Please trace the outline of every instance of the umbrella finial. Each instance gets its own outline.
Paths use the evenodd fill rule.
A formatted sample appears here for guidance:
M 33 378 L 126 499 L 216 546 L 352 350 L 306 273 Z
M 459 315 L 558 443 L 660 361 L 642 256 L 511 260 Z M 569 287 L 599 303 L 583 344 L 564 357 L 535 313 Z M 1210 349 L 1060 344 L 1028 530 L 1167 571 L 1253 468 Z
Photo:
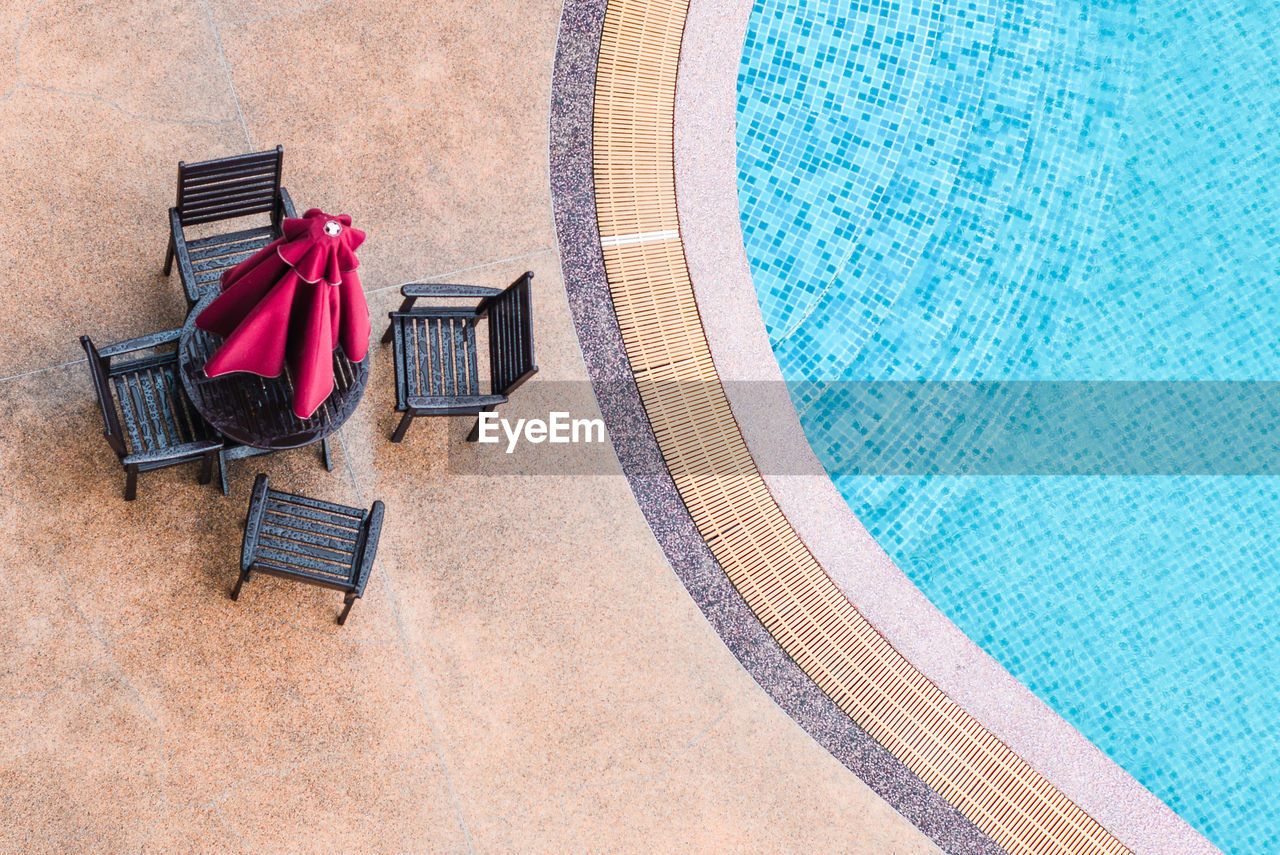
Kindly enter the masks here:
M 342 230 L 342 226 L 337 220 L 330 220 L 323 226 L 324 233 L 329 236 L 336 236 L 340 234 Z

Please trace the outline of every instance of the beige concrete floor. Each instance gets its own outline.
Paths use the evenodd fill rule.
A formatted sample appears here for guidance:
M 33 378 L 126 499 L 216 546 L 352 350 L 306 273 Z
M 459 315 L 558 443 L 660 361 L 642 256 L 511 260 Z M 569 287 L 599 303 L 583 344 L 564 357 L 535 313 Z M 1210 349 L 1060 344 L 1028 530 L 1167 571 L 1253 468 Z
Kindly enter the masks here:
M 395 421 L 387 352 L 375 348 L 370 393 L 342 433 L 332 474 L 310 448 L 232 464 L 230 498 L 195 483 L 195 466 L 143 474 L 136 503 L 122 501 L 123 474 L 105 443 L 76 336 L 87 332 L 101 344 L 181 324 L 185 310 L 178 281 L 161 276 L 176 164 L 284 144 L 286 183 L 299 207 L 350 213 L 369 234 L 361 270 L 376 319 L 397 302 L 396 284 L 420 278 L 498 285 L 533 269 L 541 383 L 586 379 L 560 279 L 547 179 L 547 108 L 559 3 L 538 0 L 404 4 L 246 0 L 119 0 L 112 2 L 1 2 L 0 177 L 8 223 L 0 242 L 0 518 L 5 536 L 0 543 L 0 852 L 814 852 L 919 853 L 937 849 L 794 725 L 736 664 L 665 563 L 620 473 L 577 477 L 462 474 L 447 463 L 467 425 L 420 420 L 400 447 L 385 440 Z M 252 579 L 238 603 L 229 600 L 252 473 L 261 469 L 281 487 L 352 505 L 384 499 L 389 515 L 372 581 L 345 628 L 332 623 L 341 596 L 272 579 Z

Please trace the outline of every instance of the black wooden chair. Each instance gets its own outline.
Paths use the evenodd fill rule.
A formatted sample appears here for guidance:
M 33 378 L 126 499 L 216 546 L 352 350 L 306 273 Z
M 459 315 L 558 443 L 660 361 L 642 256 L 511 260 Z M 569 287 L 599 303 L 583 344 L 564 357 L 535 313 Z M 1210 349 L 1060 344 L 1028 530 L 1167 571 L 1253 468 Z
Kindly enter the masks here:
M 244 582 L 255 572 L 296 580 L 345 592 L 344 607 L 337 619 L 339 625 L 344 624 L 356 599 L 363 595 L 376 555 L 384 513 L 384 503 L 376 500 L 368 511 L 334 504 L 270 489 L 267 476 L 259 473 L 255 480 L 247 517 L 242 550 L 240 574 L 230 596 L 237 601 Z
M 170 209 L 170 239 L 164 269 L 166 276 L 171 273 L 173 261 L 177 257 L 180 276 L 189 306 L 193 306 L 203 294 L 217 291 L 223 272 L 243 261 L 272 241 L 280 237 L 283 219 L 297 217 L 287 190 L 281 186 L 283 148 L 190 164 L 178 163 L 177 204 Z M 258 214 L 269 214 L 270 222 L 266 225 L 188 240 L 184 231 L 186 227 Z
M 138 473 L 187 462 L 202 461 L 199 479 L 202 484 L 210 483 L 213 464 L 223 446 L 223 440 L 189 403 L 181 383 L 176 350 L 162 353 L 156 349 L 178 341 L 181 330 L 171 330 L 118 343 L 98 350 L 88 336 L 81 336 L 80 341 L 86 352 L 93 384 L 105 423 L 104 435 L 126 470 L 125 500 L 135 500 Z M 136 356 L 140 351 L 155 351 L 151 356 Z
M 534 362 L 530 288 L 533 273 L 528 271 L 504 290 L 476 286 L 437 284 L 410 284 L 402 287 L 403 302 L 399 310 L 389 313 L 390 323 L 382 342 L 394 341 L 397 411 L 404 413 L 390 440 L 400 443 L 415 416 L 478 415 L 508 401 L 510 393 L 539 370 Z M 488 392 L 482 391 L 477 358 L 476 332 L 479 319 L 487 318 L 489 343 Z M 468 307 L 434 305 L 429 307 L 414 306 L 420 298 L 479 298 L 478 304 Z M 467 437 L 473 442 L 478 436 L 479 421 Z

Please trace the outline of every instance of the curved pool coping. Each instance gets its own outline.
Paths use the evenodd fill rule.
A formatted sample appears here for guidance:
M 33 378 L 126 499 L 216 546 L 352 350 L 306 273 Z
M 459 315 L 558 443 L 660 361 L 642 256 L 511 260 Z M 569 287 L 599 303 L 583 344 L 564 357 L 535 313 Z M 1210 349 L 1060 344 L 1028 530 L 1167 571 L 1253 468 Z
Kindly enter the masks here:
M 594 86 L 607 0 L 564 0 L 556 53 L 549 124 L 551 193 L 566 294 L 585 364 L 621 468 L 655 538 L 673 570 L 727 648 L 761 688 L 805 732 L 943 850 L 954 855 L 1000 855 L 1003 851 L 971 822 L 850 719 L 786 653 L 749 608 L 703 540 L 665 465 L 632 375 L 605 274 L 593 182 L 593 138 Z
M 784 386 L 782 374 L 769 342 L 742 239 L 737 180 L 737 76 L 752 5 L 751 0 L 691 0 L 677 78 L 674 152 L 677 206 L 686 262 L 714 363 L 748 448 L 783 513 L 837 587 L 888 641 L 939 688 L 1138 855 L 1203 855 L 1220 851 L 1023 685 L 952 623 L 888 557 L 853 513 L 815 456 Z

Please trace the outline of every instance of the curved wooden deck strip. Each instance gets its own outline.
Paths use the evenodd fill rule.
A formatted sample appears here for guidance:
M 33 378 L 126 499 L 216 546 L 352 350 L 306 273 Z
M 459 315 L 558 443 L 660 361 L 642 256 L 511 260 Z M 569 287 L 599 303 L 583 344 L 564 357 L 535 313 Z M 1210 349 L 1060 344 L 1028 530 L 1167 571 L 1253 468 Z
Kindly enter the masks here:
M 669 471 L 703 538 L 740 593 L 782 647 L 844 712 L 1009 853 L 1103 853 L 1117 855 L 1130 851 L 936 687 L 896 651 L 845 598 L 815 560 L 774 502 L 744 443 L 718 379 L 698 313 L 678 233 L 673 160 L 674 85 L 688 0 L 611 0 L 605 17 L 596 78 L 594 121 L 594 164 L 597 216 L 609 288 L 639 392 Z

